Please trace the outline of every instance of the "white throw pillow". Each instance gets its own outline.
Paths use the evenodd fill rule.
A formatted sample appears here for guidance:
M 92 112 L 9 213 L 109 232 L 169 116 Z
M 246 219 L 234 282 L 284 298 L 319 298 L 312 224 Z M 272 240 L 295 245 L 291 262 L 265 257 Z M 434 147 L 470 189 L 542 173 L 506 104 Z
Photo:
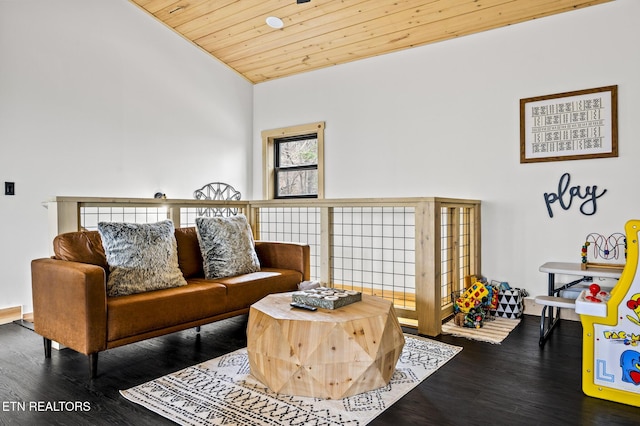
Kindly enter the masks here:
M 196 218 L 196 226 L 199 243 L 203 259 L 205 278 L 209 279 L 233 276 L 259 271 L 260 267 L 250 226 L 244 215 L 239 214 L 231 217 L 202 217 Z
M 149 224 L 142 224 L 111 222 L 99 222 L 98 228 L 110 270 L 107 286 L 107 296 L 120 296 L 149 291 L 180 286 L 187 284 L 178 265 L 177 247 L 172 220 L 166 220 L 161 222 Z

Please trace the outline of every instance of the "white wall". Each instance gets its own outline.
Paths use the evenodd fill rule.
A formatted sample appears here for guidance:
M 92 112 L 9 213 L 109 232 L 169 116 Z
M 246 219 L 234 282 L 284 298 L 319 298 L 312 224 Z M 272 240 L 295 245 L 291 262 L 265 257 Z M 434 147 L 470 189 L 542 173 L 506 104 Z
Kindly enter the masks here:
M 261 170 L 260 135 L 261 130 L 325 120 L 326 198 L 432 196 L 482 199 L 482 273 L 491 279 L 508 281 L 513 285 L 526 288 L 533 294 L 546 294 L 546 278 L 537 268 L 547 260 L 579 262 L 581 245 L 588 234 L 623 232 L 626 220 L 640 217 L 640 198 L 636 196 L 640 172 L 636 164 L 640 154 L 636 125 L 640 104 L 635 100 L 640 94 L 640 25 L 640 2 L 633 0 L 617 1 L 470 36 L 255 85 L 254 94 L 253 169 Z M 519 164 L 519 100 L 523 98 L 618 84 L 619 94 L 619 158 Z M 572 185 L 595 185 L 608 192 L 597 201 L 597 213 L 591 217 L 580 214 L 577 203 L 567 212 L 554 205 L 554 218 L 548 216 L 542 194 L 556 191 L 561 175 L 570 172 Z M 253 173 L 254 198 L 261 198 L 261 174 Z
M 50 244 L 47 226 L 47 211 L 40 203 L 54 196 L 152 197 L 159 189 L 172 198 L 191 198 L 194 190 L 206 183 L 219 180 L 231 183 L 245 195 L 249 193 L 252 177 L 252 85 L 244 79 L 147 15 L 127 0 L 1 0 L 0 5 L 0 222 L 0 308 L 23 305 L 25 312 L 31 312 L 30 259 L 49 255 Z M 4 181 L 16 182 L 16 196 L 4 196 Z
M 634 97 L 640 95 L 639 1 L 623 0 L 445 42 L 269 82 L 254 86 L 124 0 L 1 0 L 0 13 L 0 191 L 5 181 L 16 182 L 16 196 L 0 196 L 0 308 L 19 305 L 31 311 L 29 260 L 50 254 L 46 214 L 41 202 L 56 195 L 149 197 L 159 189 L 172 198 L 191 198 L 194 188 L 215 179 L 230 182 L 243 192 L 243 198 L 261 198 L 261 173 L 261 153 L 260 130 L 326 120 L 326 189 L 328 198 L 358 197 L 437 196 L 474 198 L 483 200 L 483 274 L 527 288 L 534 294 L 545 292 L 545 279 L 536 269 L 547 260 L 578 261 L 581 243 L 588 232 L 621 232 L 627 219 L 640 217 L 640 207 L 634 185 L 640 173 L 633 162 L 640 152 L 633 126 L 640 109 Z M 533 164 L 519 164 L 519 102 L 520 98 L 609 85 L 618 84 L 620 158 Z M 606 187 L 595 216 L 582 216 L 575 207 L 548 218 L 542 193 L 554 191 L 563 172 L 571 173 L 573 185 Z

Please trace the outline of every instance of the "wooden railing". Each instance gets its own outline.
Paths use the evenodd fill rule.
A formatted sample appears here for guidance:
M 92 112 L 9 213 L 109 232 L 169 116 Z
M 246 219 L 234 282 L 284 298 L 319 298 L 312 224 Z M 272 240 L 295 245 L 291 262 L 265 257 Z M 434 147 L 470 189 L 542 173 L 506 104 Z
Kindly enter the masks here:
M 51 237 L 64 232 L 96 228 L 99 221 L 152 222 L 168 218 L 178 227 L 193 226 L 198 209 L 231 207 L 246 215 L 257 239 L 303 242 L 311 246 L 312 278 L 328 286 L 350 288 L 392 300 L 403 324 L 416 327 L 421 334 L 434 336 L 440 334 L 442 319 L 452 313 L 451 293 L 464 289 L 464 275 L 480 274 L 480 202 L 475 200 L 440 198 L 411 198 L 232 201 L 111 198 L 56 197 L 48 203 Z

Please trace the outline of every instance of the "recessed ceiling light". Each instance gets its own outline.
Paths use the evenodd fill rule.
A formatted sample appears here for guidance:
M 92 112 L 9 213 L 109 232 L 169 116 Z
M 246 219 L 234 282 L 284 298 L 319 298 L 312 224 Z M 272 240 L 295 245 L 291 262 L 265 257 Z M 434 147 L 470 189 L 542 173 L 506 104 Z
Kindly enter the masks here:
M 270 16 L 266 18 L 266 22 L 268 26 L 275 29 L 279 29 L 283 28 L 284 24 L 282 20 L 279 18 L 274 16 Z

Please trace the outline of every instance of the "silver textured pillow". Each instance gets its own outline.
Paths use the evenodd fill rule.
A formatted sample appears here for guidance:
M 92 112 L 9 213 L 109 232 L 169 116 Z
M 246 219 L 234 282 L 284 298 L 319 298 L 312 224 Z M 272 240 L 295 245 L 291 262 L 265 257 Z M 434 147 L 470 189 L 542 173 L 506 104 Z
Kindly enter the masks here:
M 108 222 L 99 222 L 98 228 L 110 270 L 107 286 L 107 296 L 120 296 L 154 290 L 181 286 L 187 284 L 178 265 L 177 246 L 174 233 L 174 224 L 169 220 L 156 223 L 143 224 Z
M 214 217 L 210 218 L 200 217 L 196 218 L 196 226 L 199 243 L 202 254 L 205 278 L 209 279 L 239 275 L 259 271 L 261 267 L 256 253 L 251 229 L 245 216 L 239 214 L 231 217 Z

